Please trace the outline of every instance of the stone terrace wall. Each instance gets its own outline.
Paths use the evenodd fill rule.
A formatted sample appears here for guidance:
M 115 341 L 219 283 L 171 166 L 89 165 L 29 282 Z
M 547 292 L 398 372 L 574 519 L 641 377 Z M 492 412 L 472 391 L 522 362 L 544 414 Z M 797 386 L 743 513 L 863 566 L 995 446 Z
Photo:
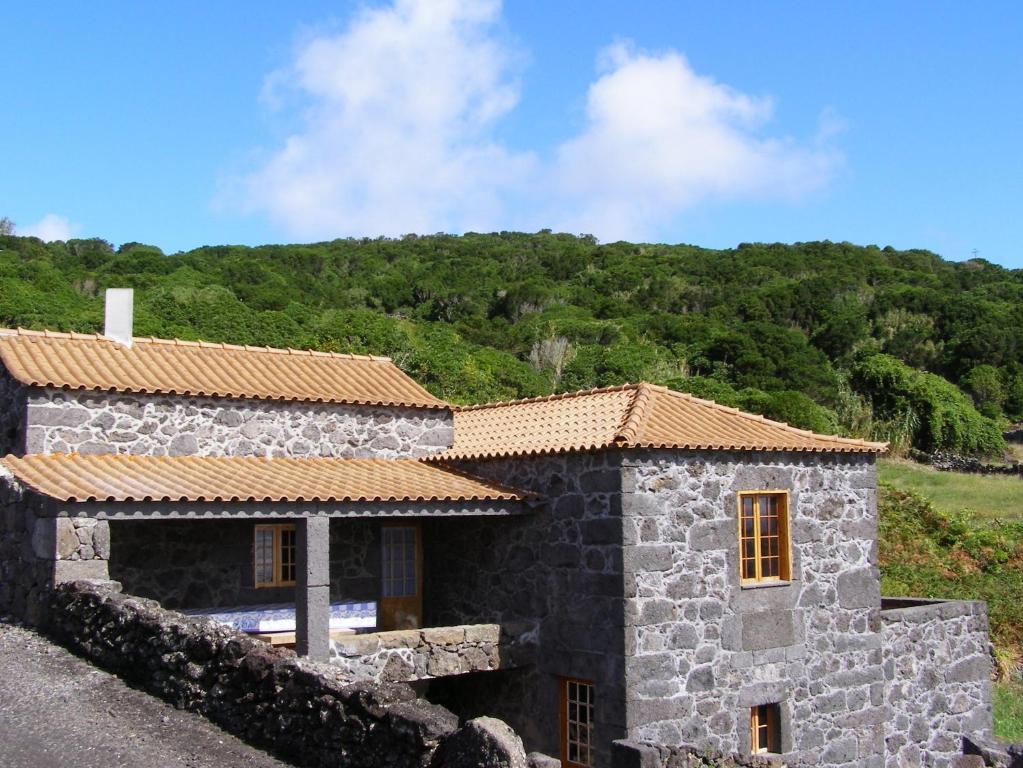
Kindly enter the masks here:
M 447 410 L 341 405 L 117 393 L 74 392 L 50 389 L 32 389 L 28 404 L 26 453 L 78 452 L 84 454 L 124 453 L 146 455 L 271 455 L 275 457 L 417 457 L 448 448 L 453 442 L 452 414 Z
M 795 768 L 799 764 L 772 756 L 733 754 L 728 755 L 689 746 L 668 746 L 644 742 L 624 740 L 614 742 L 612 754 L 612 768 L 784 768 Z
M 949 766 L 956 755 L 961 754 L 964 737 L 990 737 L 993 726 L 990 677 L 992 672 L 986 606 L 981 602 L 959 601 L 887 600 L 881 614 L 886 694 L 892 713 L 886 727 L 887 767 L 896 768 L 906 765 Z
M 787 760 L 823 766 L 879 767 L 883 762 L 884 693 L 879 626 L 880 597 L 876 547 L 876 476 L 872 457 L 810 454 L 655 451 L 626 454 L 623 460 L 626 619 L 625 640 L 629 738 L 665 744 L 689 744 L 726 753 L 750 753 L 749 707 L 780 703 L 782 748 Z M 789 490 L 792 580 L 788 583 L 742 589 L 739 578 L 736 493 L 745 490 Z
M 20 454 L 24 452 L 25 417 L 27 412 L 27 390 L 11 377 L 0 364 L 0 457 L 9 453 Z
M 451 768 L 465 764 L 463 748 L 480 746 L 469 728 L 458 729 L 457 717 L 445 709 L 417 698 L 411 688 L 402 684 L 353 683 L 334 666 L 297 659 L 292 651 L 271 647 L 209 621 L 166 611 L 153 601 L 122 595 L 109 586 L 86 581 L 61 585 L 52 595 L 46 628 L 55 637 L 85 657 L 178 706 L 200 712 L 229 731 L 303 766 L 368 768 L 382 766 Z M 526 764 L 520 743 L 517 752 L 503 761 L 487 759 L 476 763 L 482 768 Z M 437 761 L 434 754 L 450 737 L 451 745 Z
M 391 631 L 356 635 L 330 640 L 330 663 L 345 671 L 350 678 L 385 682 L 405 682 L 509 668 L 531 660 L 533 648 L 516 642 L 517 638 L 504 637 L 498 624 L 486 624 Z

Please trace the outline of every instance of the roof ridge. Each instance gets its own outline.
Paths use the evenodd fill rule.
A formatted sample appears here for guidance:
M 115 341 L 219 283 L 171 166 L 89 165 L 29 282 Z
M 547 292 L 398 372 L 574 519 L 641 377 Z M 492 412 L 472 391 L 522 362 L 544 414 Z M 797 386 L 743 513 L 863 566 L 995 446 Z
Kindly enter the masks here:
M 635 442 L 649 414 L 649 408 L 652 403 L 651 391 L 653 386 L 645 382 L 639 382 L 635 387 L 635 393 L 629 406 L 626 410 L 621 424 L 616 432 L 615 443 L 619 443 L 624 446 Z
M 785 422 L 769 419 L 760 414 L 755 414 L 733 407 L 723 405 L 711 400 L 697 397 L 691 394 L 653 385 L 647 385 L 662 390 L 669 395 L 679 397 L 695 403 L 728 413 L 738 415 L 748 420 L 757 421 L 772 425 L 802 436 L 822 437 L 849 444 L 871 447 L 883 447 L 886 451 L 888 443 L 875 442 L 856 438 L 850 438 L 837 435 L 830 435 L 796 427 Z
M 455 406 L 454 411 L 459 412 L 474 411 L 515 405 L 557 401 L 592 395 L 636 389 L 640 385 L 631 383 L 579 390 L 571 392 L 503 401 L 499 401 L 461 406 Z
M 239 351 L 289 355 L 295 355 L 381 362 L 393 362 L 389 356 L 365 355 L 308 349 L 280 348 L 265 346 L 244 345 L 198 340 L 166 339 L 158 337 L 143 337 L 133 337 L 133 343 L 137 343 L 183 347 L 194 347 L 227 351 Z M 99 333 L 64 332 L 47 330 L 35 330 L 18 327 L 16 328 L 0 328 L 0 336 L 16 336 L 98 341 L 118 343 L 111 338 Z

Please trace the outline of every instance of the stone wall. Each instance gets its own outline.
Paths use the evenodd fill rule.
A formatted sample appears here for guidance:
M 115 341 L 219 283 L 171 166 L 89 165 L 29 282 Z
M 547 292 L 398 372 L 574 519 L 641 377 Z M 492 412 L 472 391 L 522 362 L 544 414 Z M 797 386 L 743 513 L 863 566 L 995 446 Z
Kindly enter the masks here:
M 199 712 L 226 729 L 301 766 L 429 766 L 440 743 L 457 733 L 458 720 L 451 712 L 419 699 L 407 685 L 351 682 L 336 667 L 297 659 L 292 651 L 269 646 L 205 620 L 166 611 L 153 601 L 122 595 L 105 586 L 86 582 L 65 584 L 52 594 L 47 631 L 90 660 L 178 706 Z
M 52 537 L 37 516 L 35 497 L 21 486 L 6 469 L 0 466 L 0 612 L 29 618 L 38 616 L 40 604 L 53 582 L 54 557 L 52 547 Z
M 25 420 L 27 409 L 27 390 L 11 377 L 0 364 L 0 457 L 11 453 L 20 455 L 24 452 Z
M 110 578 L 121 582 L 128 593 L 157 600 L 169 608 L 205 608 L 294 601 L 294 588 L 254 588 L 254 525 L 273 521 L 200 519 L 170 521 L 164 520 L 113 521 L 109 522 L 111 543 Z M 336 601 L 376 601 L 380 592 L 380 542 L 378 521 L 330 520 L 331 600 Z
M 726 753 L 750 753 L 749 711 L 754 705 L 780 704 L 782 749 L 789 761 L 825 766 L 879 766 L 883 763 L 884 685 L 881 664 L 880 601 L 876 546 L 876 475 L 872 457 L 852 455 L 659 451 L 627 453 L 623 460 L 623 497 L 626 616 L 625 647 L 629 738 L 665 744 L 689 744 Z M 737 492 L 747 490 L 789 491 L 792 581 L 749 589 L 739 586 Z
M 48 500 L 35 494 L 26 488 L 4 468 L 0 466 L 0 610 L 33 621 L 37 620 L 42 606 L 55 583 L 78 578 L 108 578 L 109 530 L 107 522 L 88 519 L 75 519 L 55 516 Z
M 362 634 L 332 639 L 330 645 L 330 661 L 353 679 L 365 679 L 383 682 L 406 682 L 495 670 L 517 666 L 532 660 L 532 647 L 517 642 L 518 638 L 503 636 L 499 625 L 490 624 L 441 627 Z
M 668 746 L 645 742 L 623 740 L 614 742 L 612 753 L 612 768 L 786 768 L 795 768 L 796 763 L 784 762 L 779 758 L 772 756 L 741 754 L 726 754 L 688 746 Z
M 28 398 L 26 451 L 30 453 L 78 452 L 84 454 L 120 453 L 146 455 L 247 455 L 283 457 L 380 457 L 421 456 L 448 448 L 453 441 L 452 414 L 448 410 L 248 400 L 222 398 L 87 392 L 33 388 Z
M 951 765 L 953 759 L 962 752 L 964 736 L 984 740 L 990 737 L 993 726 L 990 677 L 992 670 L 985 603 L 964 601 L 886 600 L 881 615 L 882 626 L 886 699 L 891 708 L 891 716 L 886 726 L 887 764 L 890 768 L 912 765 L 942 767 Z
M 596 682 L 596 766 L 608 765 L 611 741 L 625 736 L 623 645 L 623 617 L 619 454 L 607 452 L 462 463 L 466 470 L 519 488 L 540 491 L 550 502 L 530 515 L 498 519 L 428 520 L 423 523 L 425 574 L 424 603 L 428 625 L 494 623 L 537 642 L 537 664 L 525 670 L 432 680 L 428 694 L 431 700 L 443 701 L 466 717 L 492 714 L 512 724 L 530 750 L 559 754 L 559 677 L 579 678 Z

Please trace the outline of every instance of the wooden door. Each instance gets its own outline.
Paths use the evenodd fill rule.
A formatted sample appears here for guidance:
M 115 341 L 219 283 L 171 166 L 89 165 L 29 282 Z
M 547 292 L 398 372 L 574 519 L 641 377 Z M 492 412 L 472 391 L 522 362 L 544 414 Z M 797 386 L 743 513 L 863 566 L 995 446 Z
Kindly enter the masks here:
M 382 563 L 381 595 L 378 614 L 378 628 L 382 631 L 419 628 L 422 624 L 422 549 L 419 522 L 384 524 L 381 529 Z

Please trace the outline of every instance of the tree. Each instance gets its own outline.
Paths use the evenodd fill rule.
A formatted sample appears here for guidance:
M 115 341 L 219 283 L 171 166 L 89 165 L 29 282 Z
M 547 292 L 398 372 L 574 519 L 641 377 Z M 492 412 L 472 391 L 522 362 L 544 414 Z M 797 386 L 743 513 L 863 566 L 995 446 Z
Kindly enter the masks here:
M 15 234 L 15 224 L 9 217 L 2 217 L 0 220 L 0 236 L 11 236 Z

